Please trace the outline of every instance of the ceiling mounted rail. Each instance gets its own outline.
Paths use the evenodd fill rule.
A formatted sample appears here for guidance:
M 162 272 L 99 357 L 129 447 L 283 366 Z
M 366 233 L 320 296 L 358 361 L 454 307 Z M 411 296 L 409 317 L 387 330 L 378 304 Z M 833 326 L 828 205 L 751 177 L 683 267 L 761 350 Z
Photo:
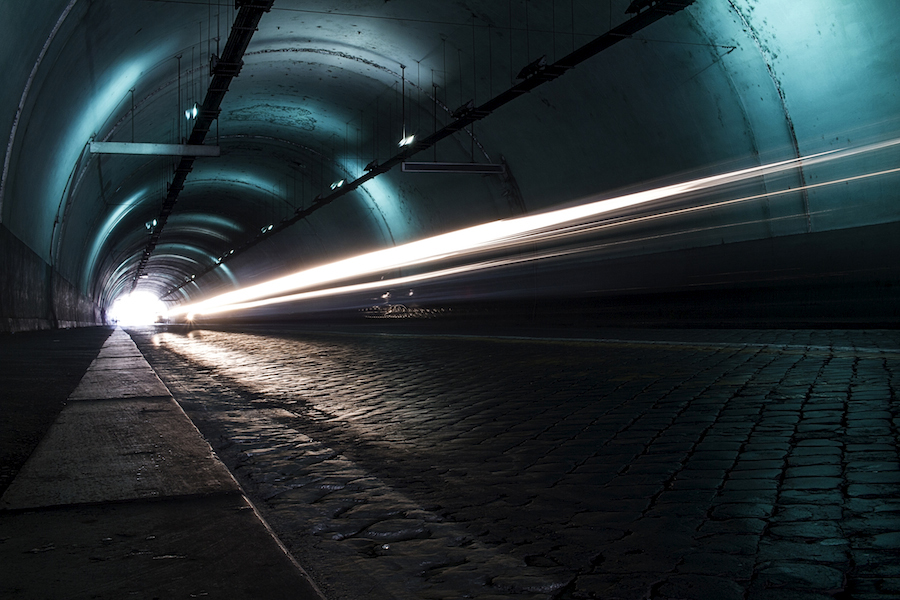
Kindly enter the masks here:
M 519 73 L 520 82 L 476 108 L 473 101 L 468 102 L 452 113 L 452 122 L 421 140 L 415 140 L 404 146 L 400 152 L 381 163 L 373 160 L 367 167 L 367 172 L 358 178 L 333 187 L 327 195 L 317 196 L 309 207 L 298 209 L 294 215 L 273 226 L 264 229 L 254 238 L 231 250 L 221 257 L 216 262 L 185 282 L 168 290 L 164 298 L 179 290 L 188 283 L 212 271 L 224 262 L 237 256 L 273 234 L 280 232 L 378 176 L 405 162 L 414 155 L 433 146 L 439 141 L 464 129 L 473 123 L 486 117 L 502 106 L 540 86 L 559 77 L 572 68 L 663 18 L 674 14 L 693 4 L 696 0 L 634 0 L 626 11 L 636 15 L 551 64 L 542 57 L 525 66 Z
M 220 107 L 232 81 L 240 72 L 243 63 L 242 59 L 263 14 L 271 10 L 274 0 L 235 0 L 235 4 L 238 9 L 235 19 L 221 57 L 213 55 L 210 61 L 210 73 L 212 78 L 202 105 L 198 107 L 191 134 L 187 141 L 187 145 L 202 145 L 213 123 L 221 112 Z M 175 169 L 174 176 L 162 205 L 161 210 L 133 277 L 132 290 L 134 290 L 159 240 L 160 234 L 172 211 L 188 175 L 192 170 L 196 156 L 184 154 Z

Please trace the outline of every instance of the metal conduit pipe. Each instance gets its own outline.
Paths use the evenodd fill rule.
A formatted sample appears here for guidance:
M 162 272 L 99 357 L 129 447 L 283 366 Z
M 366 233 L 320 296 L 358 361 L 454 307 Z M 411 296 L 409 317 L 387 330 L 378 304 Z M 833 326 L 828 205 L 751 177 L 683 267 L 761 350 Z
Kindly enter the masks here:
M 274 0 L 236 0 L 239 10 L 220 58 L 213 55 L 210 67 L 212 78 L 202 105 L 198 111 L 191 134 L 187 141 L 188 145 L 203 145 L 213 123 L 219 117 L 221 104 L 234 77 L 238 76 L 243 65 L 242 59 L 263 14 L 271 10 Z M 192 170 L 195 156 L 182 156 L 175 170 L 173 179 L 169 187 L 154 229 L 140 259 L 133 278 L 132 291 L 134 290 L 158 242 L 161 233 L 184 185 L 186 179 Z

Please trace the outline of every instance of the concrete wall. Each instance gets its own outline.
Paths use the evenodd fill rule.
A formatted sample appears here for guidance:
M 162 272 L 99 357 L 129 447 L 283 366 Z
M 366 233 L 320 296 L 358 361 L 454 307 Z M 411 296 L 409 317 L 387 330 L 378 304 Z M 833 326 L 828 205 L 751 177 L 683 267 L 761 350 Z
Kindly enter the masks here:
M 103 316 L 99 308 L 81 293 L 4 226 L 0 224 L 0 332 L 5 333 L 30 330 L 95 325 L 103 322 Z

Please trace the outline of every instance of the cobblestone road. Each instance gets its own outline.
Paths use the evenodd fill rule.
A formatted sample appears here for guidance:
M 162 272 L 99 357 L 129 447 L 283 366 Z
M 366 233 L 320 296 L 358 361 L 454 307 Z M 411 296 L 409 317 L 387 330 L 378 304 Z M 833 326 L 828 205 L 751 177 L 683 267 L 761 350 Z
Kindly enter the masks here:
M 333 600 L 356 598 L 682 598 L 753 599 L 886 598 L 900 595 L 900 457 L 898 453 L 900 332 L 748 331 L 618 331 L 600 341 L 272 332 L 247 333 L 131 331 L 141 350 L 289 548 Z

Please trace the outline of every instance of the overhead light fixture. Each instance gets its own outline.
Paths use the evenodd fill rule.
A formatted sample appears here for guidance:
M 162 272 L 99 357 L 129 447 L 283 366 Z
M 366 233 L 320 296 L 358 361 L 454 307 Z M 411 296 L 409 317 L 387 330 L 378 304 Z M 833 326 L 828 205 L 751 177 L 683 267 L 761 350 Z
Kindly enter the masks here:
M 364 168 L 364 171 L 368 172 L 373 170 L 379 166 L 378 160 L 374 159 L 368 163 Z
M 411 135 L 403 137 L 399 142 L 398 146 L 401 147 L 407 146 L 413 143 L 415 139 L 415 134 L 411 134 Z
M 185 111 L 185 118 L 188 120 L 196 119 L 199 113 L 198 104 L 194 103 L 193 107 Z
M 272 224 L 270 224 L 267 229 L 267 231 L 271 231 L 273 229 L 274 225 Z
M 90 142 L 89 149 L 91 153 L 96 154 L 147 155 L 152 156 L 192 156 L 215 157 L 220 156 L 221 152 L 219 146 L 192 144 L 172 144 L 150 143 L 118 142 Z
M 334 182 L 330 185 L 330 190 L 335 190 L 343 186 L 345 182 L 345 179 L 341 179 Z

